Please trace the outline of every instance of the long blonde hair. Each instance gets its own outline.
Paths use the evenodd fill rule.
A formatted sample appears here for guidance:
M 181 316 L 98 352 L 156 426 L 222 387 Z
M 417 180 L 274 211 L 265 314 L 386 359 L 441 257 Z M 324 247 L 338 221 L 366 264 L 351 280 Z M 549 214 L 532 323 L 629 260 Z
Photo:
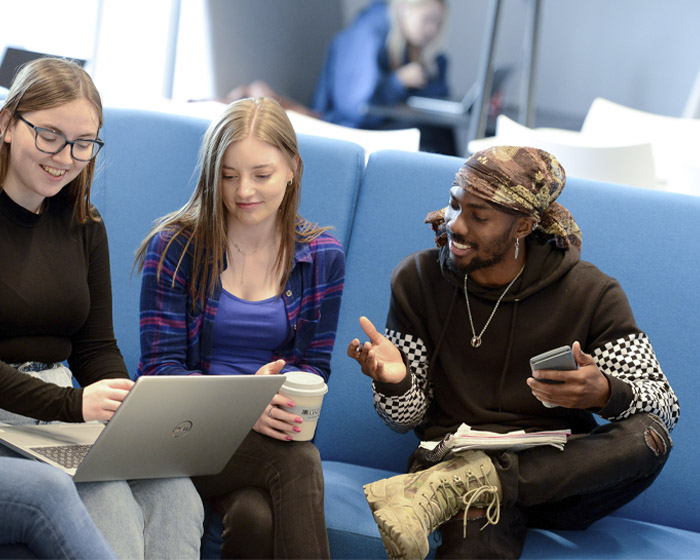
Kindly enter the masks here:
M 261 97 L 238 100 L 227 107 L 220 117 L 210 125 L 203 140 L 198 159 L 199 177 L 195 189 L 188 202 L 180 209 L 158 220 L 138 249 L 136 263 L 140 271 L 143 267 L 148 244 L 155 235 L 166 230 L 173 233 L 160 260 L 158 271 L 160 275 L 165 256 L 171 245 L 177 238 L 182 238 L 184 249 L 175 271 L 175 275 L 187 250 L 192 252 L 192 279 L 190 290 L 193 300 L 203 302 L 207 294 L 212 294 L 224 268 L 227 245 L 227 229 L 226 212 L 222 195 L 222 171 L 224 155 L 231 145 L 250 136 L 257 138 L 280 150 L 293 173 L 293 178 L 287 186 L 278 214 L 278 225 L 282 238 L 274 267 L 282 276 L 280 292 L 291 274 L 295 242 L 308 243 L 330 228 L 320 227 L 300 217 L 298 211 L 301 195 L 301 180 L 303 172 L 303 163 L 300 157 L 295 131 L 285 111 L 274 99 Z
M 4 142 L 7 129 L 22 113 L 49 109 L 82 99 L 86 99 L 95 107 L 98 118 L 98 130 L 102 127 L 103 119 L 101 97 L 90 76 L 77 64 L 69 60 L 48 57 L 31 61 L 22 66 L 14 80 L 0 112 L 9 115 L 7 127 L 0 132 L 0 191 L 5 180 L 9 167 L 11 144 Z M 61 190 L 61 195 L 67 198 L 73 205 L 75 217 L 82 224 L 89 220 L 97 220 L 90 202 L 90 194 L 96 163 L 94 157 L 77 176 Z
M 389 7 L 389 15 L 390 25 L 389 32 L 387 36 L 386 45 L 389 62 L 392 69 L 396 69 L 404 64 L 404 58 L 407 47 L 407 41 L 401 29 L 400 12 L 403 5 L 412 4 L 421 4 L 431 0 L 391 0 Z M 425 68 L 429 75 L 433 76 L 437 74 L 437 70 L 436 58 L 439 52 L 442 48 L 442 38 L 444 34 L 444 23 L 440 33 L 436 39 L 432 41 L 421 50 L 419 63 Z M 445 0 L 436 0 L 445 7 L 446 9 Z

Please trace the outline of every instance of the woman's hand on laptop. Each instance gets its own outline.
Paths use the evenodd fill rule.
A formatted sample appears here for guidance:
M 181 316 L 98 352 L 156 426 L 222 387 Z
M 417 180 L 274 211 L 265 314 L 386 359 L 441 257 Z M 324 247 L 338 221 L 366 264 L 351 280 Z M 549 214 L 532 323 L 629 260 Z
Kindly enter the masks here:
M 83 389 L 82 404 L 83 421 L 102 420 L 109 420 L 126 396 L 131 388 L 135 384 L 132 380 L 124 378 L 114 378 L 99 381 L 87 386 Z

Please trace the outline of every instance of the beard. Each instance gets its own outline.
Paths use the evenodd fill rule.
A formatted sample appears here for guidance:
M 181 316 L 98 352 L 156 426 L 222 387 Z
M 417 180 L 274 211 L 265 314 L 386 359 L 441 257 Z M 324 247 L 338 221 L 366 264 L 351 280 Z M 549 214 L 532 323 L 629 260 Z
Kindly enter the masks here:
M 511 249 L 511 243 L 509 237 L 505 236 L 498 242 L 493 244 L 489 250 L 481 251 L 480 245 L 475 245 L 464 240 L 459 236 L 451 235 L 448 231 L 448 238 L 453 238 L 459 243 L 470 245 L 476 254 L 467 264 L 461 265 L 455 261 L 454 255 L 450 252 L 448 254 L 447 263 L 447 267 L 452 271 L 460 276 L 467 274 L 472 274 L 477 271 L 502 263 Z

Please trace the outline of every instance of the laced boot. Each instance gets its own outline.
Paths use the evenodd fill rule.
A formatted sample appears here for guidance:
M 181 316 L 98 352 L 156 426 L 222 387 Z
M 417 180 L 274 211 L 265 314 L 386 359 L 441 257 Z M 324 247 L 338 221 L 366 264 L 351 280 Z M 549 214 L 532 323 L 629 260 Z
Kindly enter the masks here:
M 483 510 L 483 515 L 486 519 L 484 526 L 498 523 L 502 493 L 500 480 L 491 460 L 483 451 L 467 450 L 426 470 L 381 480 L 364 486 L 364 490 L 387 553 L 390 559 L 424 559 L 429 551 L 428 537 L 439 526 L 464 509 L 465 537 L 467 518 L 470 508 Z

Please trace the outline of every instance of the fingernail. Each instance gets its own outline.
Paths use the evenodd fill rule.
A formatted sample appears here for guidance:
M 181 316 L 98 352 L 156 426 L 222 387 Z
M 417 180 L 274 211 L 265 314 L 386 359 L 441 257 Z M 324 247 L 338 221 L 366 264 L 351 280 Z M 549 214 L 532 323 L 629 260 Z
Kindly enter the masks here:
M 304 422 L 302 421 L 304 420 L 300 417 L 296 417 L 295 420 L 295 422 L 300 423 Z
M 293 428 L 296 433 L 301 432 L 301 428 L 297 426 L 294 426 Z
M 293 408 L 295 405 L 294 401 L 289 400 L 287 404 L 288 407 Z
M 286 440 L 289 441 L 293 441 L 293 437 L 291 436 L 286 436 Z

